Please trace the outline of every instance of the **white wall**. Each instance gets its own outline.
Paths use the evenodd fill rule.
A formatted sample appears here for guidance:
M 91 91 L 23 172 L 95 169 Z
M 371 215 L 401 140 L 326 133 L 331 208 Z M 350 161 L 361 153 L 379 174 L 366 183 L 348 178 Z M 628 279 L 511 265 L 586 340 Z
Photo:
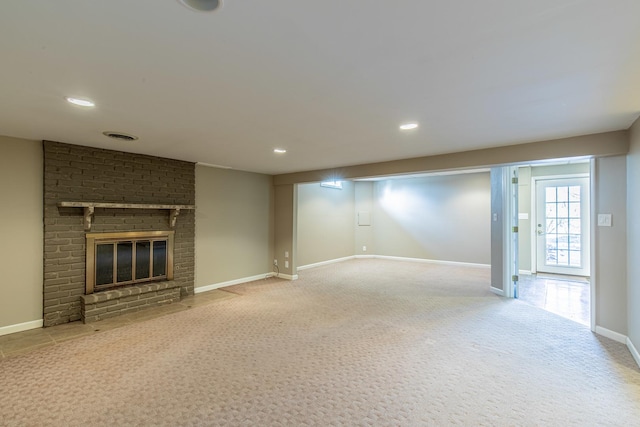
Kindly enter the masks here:
M 374 209 L 374 182 L 368 181 L 355 182 L 355 214 L 354 218 L 355 230 L 354 254 L 359 255 L 368 255 L 376 253 L 375 236 L 373 232 L 375 220 L 373 213 Z M 363 225 L 359 224 L 359 215 L 369 216 L 369 225 Z M 362 249 L 366 246 L 366 250 Z
M 376 182 L 374 189 L 374 218 L 373 227 L 376 254 L 380 255 L 473 263 L 491 264 L 490 236 L 491 192 L 489 172 L 453 175 L 440 175 L 406 179 L 396 179 Z
M 195 287 L 197 293 L 199 288 L 269 273 L 272 269 L 273 249 L 273 216 L 272 177 L 267 175 L 209 167 L 196 165 L 196 220 L 195 243 Z
M 0 136 L 0 196 L 3 201 L 2 217 L 0 228 L 5 243 L 0 246 L 0 268 L 3 272 L 3 277 L 0 283 L 0 335 L 40 326 L 42 318 L 43 266 L 43 151 L 41 142 L 6 137 Z
M 354 255 L 355 228 L 354 223 L 354 182 L 344 181 L 342 189 L 321 187 L 319 183 L 298 184 L 297 259 L 297 266 L 304 266 L 316 263 L 350 256 Z

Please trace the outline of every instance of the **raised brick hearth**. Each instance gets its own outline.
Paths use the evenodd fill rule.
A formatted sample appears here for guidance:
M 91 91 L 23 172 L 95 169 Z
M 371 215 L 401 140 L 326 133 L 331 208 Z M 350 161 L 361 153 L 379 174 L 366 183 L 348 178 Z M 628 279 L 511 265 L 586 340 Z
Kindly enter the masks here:
M 130 286 L 81 296 L 81 313 L 83 322 L 88 323 L 135 312 L 149 307 L 166 304 L 179 301 L 181 297 L 181 293 L 179 285 L 173 281 L 163 281 L 134 286 Z
M 85 295 L 85 234 L 83 210 L 79 208 L 58 207 L 58 203 L 64 201 L 145 204 L 170 204 L 191 205 L 195 204 L 195 164 L 182 161 L 60 143 L 44 141 L 44 327 L 77 320 L 93 321 L 138 310 L 148 306 L 168 303 L 187 295 L 192 295 L 194 287 L 194 258 L 195 212 L 191 210 L 180 211 L 175 227 L 174 266 L 174 280 L 141 284 Z M 91 228 L 91 233 L 107 233 L 129 231 L 162 231 L 170 228 L 170 220 L 166 211 L 150 209 L 109 209 L 95 208 Z

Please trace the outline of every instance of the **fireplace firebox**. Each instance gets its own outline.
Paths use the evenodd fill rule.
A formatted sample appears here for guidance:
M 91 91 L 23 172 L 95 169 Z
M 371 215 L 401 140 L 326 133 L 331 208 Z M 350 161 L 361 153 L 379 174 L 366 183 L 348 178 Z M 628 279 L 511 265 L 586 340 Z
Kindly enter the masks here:
M 173 280 L 173 263 L 174 231 L 145 231 L 141 232 L 105 233 L 86 233 L 86 294 L 118 287 L 147 282 L 166 280 Z

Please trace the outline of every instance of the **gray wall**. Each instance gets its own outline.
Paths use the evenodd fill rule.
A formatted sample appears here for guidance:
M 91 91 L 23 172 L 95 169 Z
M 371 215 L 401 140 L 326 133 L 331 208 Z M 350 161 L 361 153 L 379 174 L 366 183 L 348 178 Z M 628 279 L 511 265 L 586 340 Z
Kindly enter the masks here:
M 640 218 L 640 118 L 632 126 L 630 135 L 631 143 L 629 154 L 627 158 L 627 211 L 628 215 L 627 244 L 627 278 L 628 336 L 636 349 L 640 349 L 640 226 L 640 222 L 635 221 Z
M 556 176 L 587 173 L 590 172 L 590 163 L 580 163 L 578 164 L 548 165 L 542 166 L 528 166 L 518 168 L 519 179 L 518 189 L 519 193 L 518 204 L 518 213 L 528 213 L 528 219 L 520 219 L 518 224 L 519 228 L 519 270 L 532 271 L 531 234 L 531 220 L 533 216 L 531 198 L 533 189 L 531 181 L 532 177 L 549 176 Z
M 3 277 L 0 283 L 0 328 L 30 322 L 42 320 L 43 244 L 43 222 L 42 218 L 43 206 L 43 162 L 42 143 L 34 141 L 0 136 L 0 196 L 3 201 L 2 221 L 0 227 L 5 244 L 0 245 L 0 268 L 3 272 Z
M 374 188 L 373 232 L 375 237 L 375 249 L 377 255 L 381 255 L 486 264 L 491 264 L 490 243 L 490 214 L 491 190 L 489 172 L 433 176 L 408 179 L 397 179 L 376 182 Z
M 267 175 L 223 169 L 196 165 L 196 261 L 195 284 L 196 288 L 268 273 L 272 271 L 273 249 L 273 212 L 272 177 Z
M 595 207 L 596 213 L 612 213 L 612 227 L 596 227 L 595 269 L 596 287 L 596 325 L 621 334 L 627 335 L 627 232 L 626 187 L 627 178 L 626 173 L 626 156 L 615 156 L 596 159 L 596 194 Z
M 303 266 L 320 262 L 354 255 L 355 228 L 354 223 L 354 182 L 344 181 L 342 190 L 333 188 L 321 187 L 319 183 L 302 184 L 298 185 L 298 219 L 297 243 L 298 265 Z

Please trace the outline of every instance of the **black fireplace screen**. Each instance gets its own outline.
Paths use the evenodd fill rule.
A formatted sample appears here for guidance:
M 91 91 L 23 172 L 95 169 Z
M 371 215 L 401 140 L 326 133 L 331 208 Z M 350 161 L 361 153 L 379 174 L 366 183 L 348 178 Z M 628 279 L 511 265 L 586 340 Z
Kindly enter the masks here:
M 111 243 L 100 243 L 96 245 L 96 264 L 95 283 L 96 287 L 113 286 L 152 280 L 166 279 L 167 263 L 167 240 L 141 240 L 134 241 Z

